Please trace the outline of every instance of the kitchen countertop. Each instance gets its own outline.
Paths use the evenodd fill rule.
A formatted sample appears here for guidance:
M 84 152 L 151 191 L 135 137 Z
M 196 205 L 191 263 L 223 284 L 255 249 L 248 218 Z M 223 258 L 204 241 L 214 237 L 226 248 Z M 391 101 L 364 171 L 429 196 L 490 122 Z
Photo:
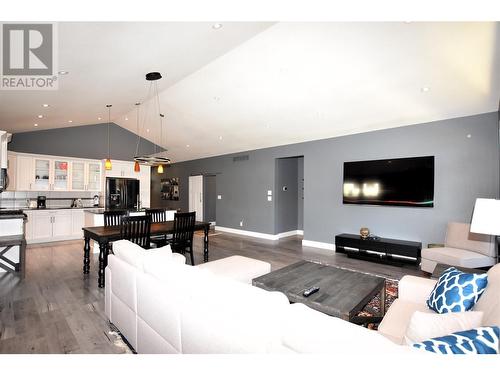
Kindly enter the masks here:
M 20 210 L 27 211 L 32 211 L 59 210 L 64 210 L 68 209 L 75 210 L 84 210 L 93 208 L 95 207 L 92 206 L 88 207 L 57 207 L 37 208 L 23 208 Z
M 26 214 L 24 214 L 22 210 L 13 209 L 11 210 L 0 210 L 0 220 L 11 219 L 22 219 L 26 220 L 27 217 Z

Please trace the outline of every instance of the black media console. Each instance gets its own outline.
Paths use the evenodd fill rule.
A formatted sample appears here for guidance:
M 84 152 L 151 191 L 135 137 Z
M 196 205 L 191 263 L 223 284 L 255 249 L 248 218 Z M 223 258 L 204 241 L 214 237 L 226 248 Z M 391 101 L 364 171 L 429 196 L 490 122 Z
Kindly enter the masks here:
M 420 261 L 422 244 L 419 242 L 385 238 L 375 238 L 370 237 L 366 239 L 362 239 L 360 235 L 348 234 L 335 235 L 335 242 L 336 252 L 347 254 L 350 257 L 392 264 L 411 263 L 419 265 Z

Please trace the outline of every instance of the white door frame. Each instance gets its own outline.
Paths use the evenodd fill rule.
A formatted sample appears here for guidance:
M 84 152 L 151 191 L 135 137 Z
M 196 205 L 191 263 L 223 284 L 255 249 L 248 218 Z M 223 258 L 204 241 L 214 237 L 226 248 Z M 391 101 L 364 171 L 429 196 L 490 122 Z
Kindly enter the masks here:
M 191 212 L 196 211 L 196 221 L 203 221 L 204 216 L 203 207 L 203 175 L 197 175 L 195 176 L 189 176 L 189 211 Z

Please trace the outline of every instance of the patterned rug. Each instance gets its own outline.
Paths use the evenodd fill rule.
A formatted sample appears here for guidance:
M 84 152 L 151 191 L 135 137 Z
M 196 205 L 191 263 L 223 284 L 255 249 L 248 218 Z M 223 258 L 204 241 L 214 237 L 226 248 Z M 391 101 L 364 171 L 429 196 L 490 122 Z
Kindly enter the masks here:
M 386 311 L 398 296 L 398 281 L 396 280 L 386 279 L 386 286 L 385 309 Z M 358 315 L 359 316 L 371 317 L 376 316 L 380 316 L 380 294 L 379 294 L 373 298 Z M 371 323 L 367 325 L 368 329 L 376 330 L 378 327 L 378 323 Z

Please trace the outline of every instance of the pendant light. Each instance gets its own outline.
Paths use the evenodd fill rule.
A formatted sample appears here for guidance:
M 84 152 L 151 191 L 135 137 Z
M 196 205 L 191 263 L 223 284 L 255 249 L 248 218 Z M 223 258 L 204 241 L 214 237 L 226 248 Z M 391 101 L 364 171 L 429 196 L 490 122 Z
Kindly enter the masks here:
M 138 135 L 138 141 L 136 149 L 136 155 L 133 160 L 139 164 L 143 164 L 151 166 L 157 166 L 158 173 L 163 173 L 164 169 L 163 166 L 170 164 L 170 159 L 162 154 L 167 151 L 165 150 L 159 153 L 156 152 L 156 142 L 154 145 L 154 153 L 150 155 L 137 155 L 139 147 L 140 137 Z M 158 82 L 162 77 L 159 72 L 151 72 L 146 75 L 146 80 L 150 82 L 149 92 L 146 100 L 149 99 L 153 99 L 150 91 L 154 90 L 154 98 L 156 103 L 153 102 L 153 108 L 156 104 L 155 118 L 159 114 L 159 124 L 160 128 L 159 130 L 160 138 L 159 142 L 162 143 L 162 129 L 163 125 L 162 121 L 164 116 L 161 112 L 160 107 L 160 103 L 158 89 Z M 143 116 L 145 123 L 146 121 L 146 116 Z M 144 110 L 147 112 L 147 109 Z
M 139 155 L 138 154 L 138 149 L 140 140 L 139 121 L 139 109 L 140 103 L 138 102 L 136 103 L 135 104 L 137 109 L 136 112 L 137 130 L 138 140 L 137 142 L 135 156 Z M 138 161 L 136 160 L 135 159 L 134 168 L 134 172 L 140 173 L 140 165 Z
M 107 158 L 105 162 L 105 170 L 112 170 L 112 165 L 110 157 L 110 121 L 111 123 L 110 117 L 110 113 L 112 105 L 110 104 L 106 105 L 106 106 L 108 109 L 108 116 L 107 135 L 107 143 L 108 141 L 107 148 Z

